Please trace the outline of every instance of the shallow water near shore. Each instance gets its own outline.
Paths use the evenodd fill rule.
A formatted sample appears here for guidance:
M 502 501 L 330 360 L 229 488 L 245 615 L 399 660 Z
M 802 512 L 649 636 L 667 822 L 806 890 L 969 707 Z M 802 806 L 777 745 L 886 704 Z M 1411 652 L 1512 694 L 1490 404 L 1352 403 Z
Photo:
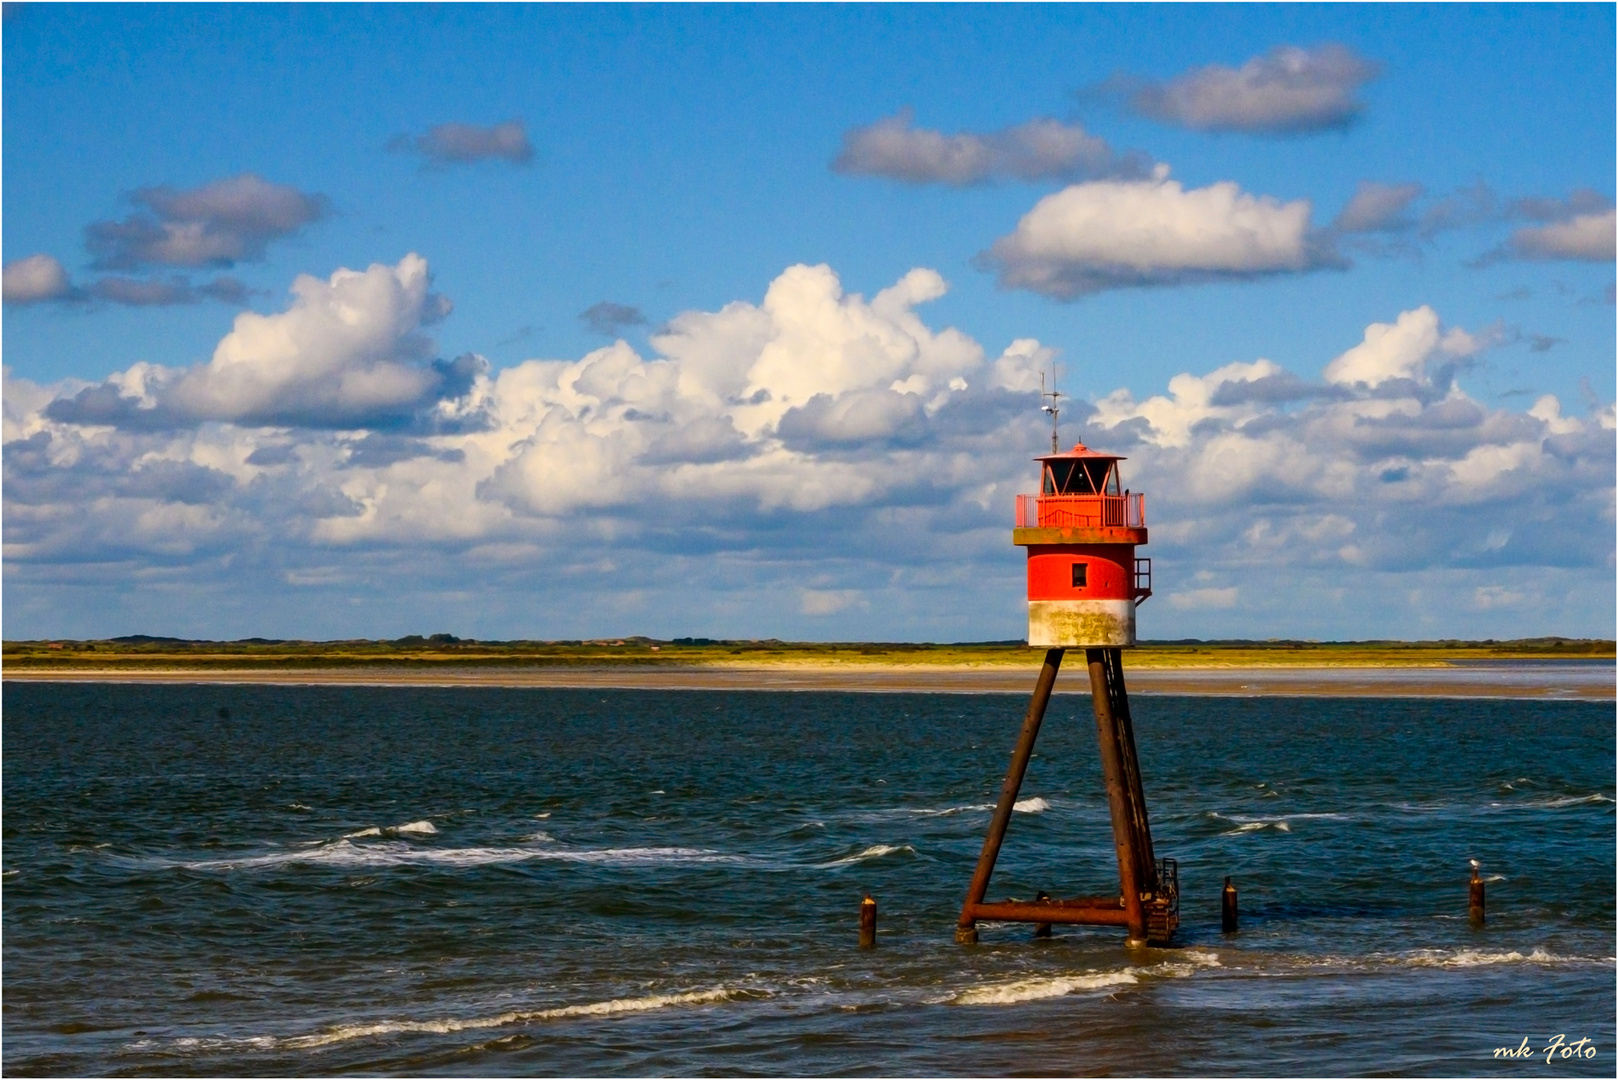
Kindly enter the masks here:
M 955 946 L 951 931 L 1021 717 L 1022 702 L 1003 695 L 8 683 L 4 700 L 3 1064 L 8 1075 L 169 1074 L 1518 1074 L 1612 1075 L 1614 1062 L 1614 734 L 1612 705 L 1568 701 L 1139 697 L 1133 706 L 1157 851 L 1179 860 L 1183 923 L 1174 947 L 1129 953 L 1118 930 L 1065 928 L 1037 943 L 1024 925 L 985 925 L 979 947 Z M 1055 697 L 989 896 L 1104 893 L 1117 884 L 1088 698 Z M 1466 921 L 1468 858 L 1481 860 L 1490 891 L 1486 928 Z M 879 948 L 855 949 L 858 902 L 867 891 L 879 900 Z M 1226 874 L 1241 888 L 1241 932 L 1218 932 L 1219 890 Z M 1597 1052 L 1545 1061 L 1544 1046 L 1558 1034 Z M 1533 1060 L 1494 1057 L 1527 1039 Z

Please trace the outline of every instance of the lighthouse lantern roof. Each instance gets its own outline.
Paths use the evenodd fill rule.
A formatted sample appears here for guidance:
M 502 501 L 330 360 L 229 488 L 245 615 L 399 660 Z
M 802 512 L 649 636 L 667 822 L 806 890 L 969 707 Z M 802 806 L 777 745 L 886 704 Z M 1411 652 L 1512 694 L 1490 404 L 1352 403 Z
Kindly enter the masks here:
M 1034 459 L 1042 463 L 1042 495 L 1116 495 L 1120 493 L 1120 483 L 1117 463 L 1125 458 L 1120 455 L 1102 453 L 1092 450 L 1080 443 L 1067 452 L 1039 456 Z

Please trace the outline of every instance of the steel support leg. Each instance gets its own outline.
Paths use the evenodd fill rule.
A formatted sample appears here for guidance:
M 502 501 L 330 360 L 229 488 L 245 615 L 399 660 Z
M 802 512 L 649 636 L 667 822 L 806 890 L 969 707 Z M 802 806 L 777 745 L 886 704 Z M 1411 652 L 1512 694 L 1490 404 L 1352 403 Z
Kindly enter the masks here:
M 1120 735 L 1121 759 L 1125 773 L 1130 809 L 1130 818 L 1135 838 L 1137 880 L 1143 891 L 1155 892 L 1157 888 L 1157 869 L 1136 746 L 1133 734 L 1132 720 L 1119 649 L 1107 649 L 1107 661 L 1110 691 L 1110 702 Z
M 963 907 L 956 932 L 957 942 L 973 944 L 977 939 L 973 908 L 983 901 L 1046 710 L 1065 650 L 1061 648 L 1051 648 L 1047 652 L 1003 786 Z
M 1148 937 L 1145 906 L 1141 891 L 1151 889 L 1151 879 L 1143 879 L 1140 873 L 1141 860 L 1140 841 L 1134 818 L 1134 801 L 1126 758 L 1125 739 L 1114 704 L 1114 681 L 1109 670 L 1118 671 L 1117 650 L 1094 648 L 1087 651 L 1100 754 L 1108 797 L 1130 944 L 1145 945 Z

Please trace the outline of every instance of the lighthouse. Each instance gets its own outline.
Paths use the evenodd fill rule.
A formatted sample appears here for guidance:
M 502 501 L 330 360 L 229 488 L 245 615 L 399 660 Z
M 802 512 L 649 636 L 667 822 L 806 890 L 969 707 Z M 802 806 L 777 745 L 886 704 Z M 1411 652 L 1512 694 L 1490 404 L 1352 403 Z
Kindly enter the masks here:
M 1136 548 L 1147 543 L 1145 496 L 1123 487 L 1118 464 L 1126 459 L 1078 444 L 1065 453 L 1057 450 L 1055 394 L 1044 410 L 1052 415 L 1052 453 L 1038 457 L 1040 481 L 1037 493 L 1017 496 L 1012 542 L 1027 549 L 1028 646 L 1045 649 L 1045 657 L 956 929 L 957 942 L 976 943 L 978 921 L 1035 923 L 1039 935 L 1056 923 L 1126 927 L 1129 946 L 1166 942 L 1178 927 L 1178 864 L 1154 853 L 1122 663 L 1122 650 L 1137 644 L 1136 609 L 1151 593 L 1151 560 L 1135 556 Z M 1035 900 L 988 901 L 987 890 L 1062 661 L 1067 649 L 1084 649 L 1119 872 L 1118 894 L 1054 899 L 1042 891 Z
M 1151 594 L 1150 560 L 1135 557 L 1136 546 L 1146 544 L 1145 495 L 1121 489 L 1119 456 L 1096 452 L 1078 443 L 1069 452 L 1039 456 L 1041 482 L 1038 495 L 1018 495 L 1013 543 L 1027 548 L 1028 645 L 1035 647 L 1121 648 L 1136 645 L 1136 607 Z

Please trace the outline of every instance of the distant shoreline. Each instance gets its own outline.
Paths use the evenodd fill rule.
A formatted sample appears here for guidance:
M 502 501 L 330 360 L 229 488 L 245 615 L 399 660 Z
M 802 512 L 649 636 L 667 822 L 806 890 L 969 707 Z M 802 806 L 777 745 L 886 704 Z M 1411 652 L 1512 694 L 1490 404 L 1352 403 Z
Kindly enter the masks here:
M 583 665 L 506 667 L 459 666 L 447 661 L 419 667 L 386 665 L 272 669 L 151 665 L 138 668 L 73 668 L 6 667 L 0 674 L 6 682 L 417 687 L 863 692 L 870 693 L 1029 693 L 1038 669 L 1032 654 L 1024 664 L 977 665 L 785 662 L 758 664 Z M 1346 666 L 1254 665 L 1226 666 L 1126 667 L 1129 688 L 1135 694 L 1204 696 L 1427 697 L 1610 701 L 1615 699 L 1613 662 L 1569 657 L 1467 664 Z M 1059 693 L 1089 693 L 1086 667 L 1070 658 L 1055 689 Z

